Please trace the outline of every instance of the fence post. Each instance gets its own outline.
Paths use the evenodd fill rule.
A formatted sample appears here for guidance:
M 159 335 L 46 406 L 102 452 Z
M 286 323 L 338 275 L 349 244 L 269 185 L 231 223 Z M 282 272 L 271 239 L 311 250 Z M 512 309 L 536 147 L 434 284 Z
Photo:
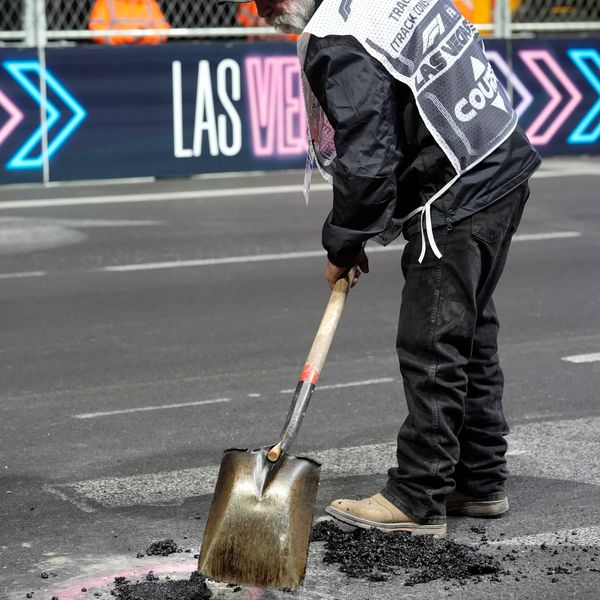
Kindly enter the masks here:
M 511 18 L 510 0 L 497 0 L 495 5 L 494 18 L 495 27 L 494 32 L 497 38 L 507 39 L 512 37 Z
M 29 47 L 45 47 L 46 43 L 46 23 L 45 0 L 23 0 L 23 28 L 25 32 L 25 44 Z
M 39 115 L 42 134 L 41 140 L 42 152 L 42 182 L 47 186 L 50 178 L 49 171 L 48 148 L 47 113 L 46 61 L 45 49 L 47 41 L 46 31 L 47 27 L 45 7 L 45 0 L 23 0 L 23 27 L 25 31 L 25 46 L 37 49 L 39 68 L 39 84 L 40 106 Z
M 22 11 L 22 26 L 25 33 L 25 45 L 31 47 L 35 47 L 35 7 L 34 0 L 23 0 Z

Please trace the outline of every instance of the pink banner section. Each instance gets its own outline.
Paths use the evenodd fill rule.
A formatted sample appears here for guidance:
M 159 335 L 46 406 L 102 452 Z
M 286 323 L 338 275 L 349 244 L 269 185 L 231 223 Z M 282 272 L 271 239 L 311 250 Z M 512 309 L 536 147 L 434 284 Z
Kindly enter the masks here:
M 306 121 L 301 84 L 299 63 L 295 56 L 254 56 L 245 58 L 245 66 L 249 119 L 252 136 L 252 146 L 255 157 L 303 155 L 306 151 Z

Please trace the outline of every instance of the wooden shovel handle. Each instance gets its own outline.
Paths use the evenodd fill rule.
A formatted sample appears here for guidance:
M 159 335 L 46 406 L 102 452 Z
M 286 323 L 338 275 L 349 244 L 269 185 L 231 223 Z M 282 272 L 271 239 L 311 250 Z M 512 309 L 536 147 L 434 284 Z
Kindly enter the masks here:
M 314 340 L 305 363 L 298 385 L 296 389 L 290 410 L 281 434 L 280 441 L 268 451 L 267 458 L 272 462 L 276 462 L 284 451 L 294 440 L 298 432 L 300 425 L 328 353 L 345 304 L 346 299 L 354 273 L 354 268 L 346 276 L 336 281 Z
M 344 307 L 354 269 L 348 275 L 336 281 L 322 319 L 307 358 L 305 364 L 301 377 L 301 381 L 309 381 L 314 384 L 316 384 L 325 361 Z

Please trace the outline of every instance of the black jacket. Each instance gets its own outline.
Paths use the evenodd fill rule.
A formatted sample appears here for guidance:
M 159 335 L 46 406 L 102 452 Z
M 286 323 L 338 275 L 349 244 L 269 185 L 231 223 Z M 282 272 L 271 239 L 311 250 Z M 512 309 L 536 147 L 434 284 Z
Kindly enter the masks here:
M 309 85 L 334 129 L 337 158 L 333 180 L 333 208 L 323 227 L 322 240 L 330 261 L 341 268 L 353 265 L 363 242 L 378 235 L 387 243 L 399 234 L 399 221 L 423 204 L 456 175 L 449 160 L 434 140 L 420 116 L 412 93 L 408 87 L 397 80 L 351 36 L 330 36 L 323 38 L 312 36 L 308 45 L 304 69 Z M 465 174 L 444 194 L 432 204 L 432 224 L 434 228 L 463 219 L 500 199 L 531 176 L 542 161 L 518 125 L 515 130 L 499 148 Z M 402 224 L 404 236 L 410 238 L 420 232 L 420 217 L 417 215 Z

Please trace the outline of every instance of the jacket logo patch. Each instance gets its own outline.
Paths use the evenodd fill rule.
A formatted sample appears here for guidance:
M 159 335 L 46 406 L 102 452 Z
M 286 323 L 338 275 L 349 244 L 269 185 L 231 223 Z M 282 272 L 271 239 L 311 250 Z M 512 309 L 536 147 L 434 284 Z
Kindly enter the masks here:
M 350 15 L 351 9 L 352 0 L 342 0 L 340 5 L 339 8 L 339 14 L 341 15 L 345 22 L 347 21 Z
M 468 122 L 477 116 L 479 112 L 485 109 L 488 104 L 508 113 L 508 111 L 504 101 L 498 90 L 499 85 L 494 72 L 490 64 L 486 65 L 481 61 L 475 57 L 471 57 L 471 61 L 475 83 L 475 87 L 469 92 L 469 94 L 458 101 L 455 106 L 455 114 L 458 119 L 463 122 Z
M 446 27 L 442 18 L 439 13 L 423 32 L 422 37 L 424 47 L 429 44 L 429 52 L 419 66 L 416 78 L 416 85 L 418 91 L 438 74 L 448 68 L 448 60 L 457 56 L 473 41 L 474 30 L 468 21 L 464 21 L 450 33 L 442 43 L 440 42 L 446 32 Z M 395 39 L 390 46 L 394 46 Z M 432 45 L 436 49 L 431 49 Z
M 442 37 L 445 31 L 445 27 L 441 16 L 439 13 L 425 29 L 422 34 L 423 46 L 423 54 L 426 54 L 429 49 L 436 45 L 437 39 Z

